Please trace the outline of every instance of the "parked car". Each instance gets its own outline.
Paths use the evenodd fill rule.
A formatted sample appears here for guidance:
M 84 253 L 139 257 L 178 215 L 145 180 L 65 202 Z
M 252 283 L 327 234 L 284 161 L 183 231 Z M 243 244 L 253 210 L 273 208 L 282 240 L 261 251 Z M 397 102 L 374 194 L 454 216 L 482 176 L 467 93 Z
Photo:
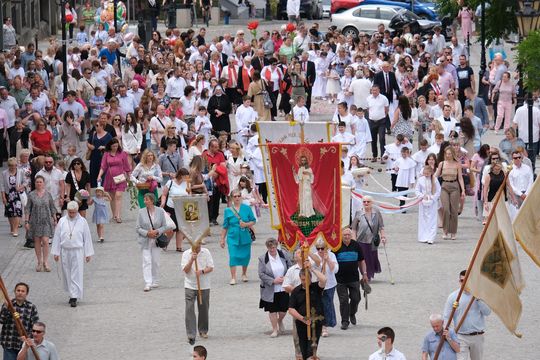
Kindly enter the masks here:
M 322 19 L 323 13 L 321 2 L 321 0 L 301 0 L 300 11 L 300 17 L 305 18 L 309 20 L 316 19 Z M 278 16 L 278 20 L 288 20 L 287 11 L 287 0 L 280 0 L 278 4 L 277 14 Z
M 331 14 L 331 23 L 341 29 L 343 34 L 357 36 L 361 32 L 372 33 L 378 30 L 378 25 L 382 24 L 391 31 L 395 30 L 390 25 L 393 18 L 399 14 L 402 18 L 399 24 L 403 24 L 405 18 L 417 22 L 418 27 L 424 27 L 432 29 L 436 25 L 442 25 L 439 21 L 424 20 L 420 18 L 413 13 L 400 7 L 384 5 L 361 5 L 354 8 L 350 9 L 338 14 Z
M 451 26 L 452 20 L 449 16 L 442 17 L 442 21 L 433 21 L 422 19 L 413 13 L 409 11 L 402 9 L 391 19 L 389 26 L 394 31 L 392 35 L 393 37 L 402 35 L 404 26 L 408 25 L 412 34 L 416 34 L 417 33 L 423 36 L 433 32 L 436 26 L 440 26 L 442 30 L 441 32 L 447 41 L 451 40 L 452 34 Z
M 330 18 L 331 14 L 331 0 L 323 0 L 321 1 L 322 9 L 322 17 L 325 18 Z
M 413 1 L 412 11 L 421 18 L 432 20 L 438 20 L 438 15 L 436 11 L 434 3 L 427 0 L 331 0 L 331 14 L 335 14 L 360 5 L 384 5 L 395 6 L 411 10 L 411 1 Z

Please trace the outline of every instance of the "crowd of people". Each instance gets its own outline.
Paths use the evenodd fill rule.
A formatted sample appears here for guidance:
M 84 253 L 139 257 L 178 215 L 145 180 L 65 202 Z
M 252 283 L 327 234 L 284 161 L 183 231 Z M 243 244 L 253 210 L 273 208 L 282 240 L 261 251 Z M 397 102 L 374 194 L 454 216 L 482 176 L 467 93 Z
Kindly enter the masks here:
M 185 249 L 170 195 L 207 194 L 210 226 L 222 226 L 219 243 L 229 253 L 230 285 L 237 285 L 236 267 L 242 267 L 241 282 L 247 282 L 256 222 L 267 213 L 268 197 L 256 121 L 292 120 L 308 123 L 317 103 L 336 110 L 328 119 L 334 126 L 333 141 L 342 143 L 342 183 L 359 192 L 366 184 L 361 168 L 383 167 L 390 176 L 391 191 L 398 194 L 402 212 L 410 209 L 406 196 L 412 193 L 419 199 L 418 241 L 433 245 L 441 227 L 443 239 L 457 239 L 458 219 L 466 204 L 472 204 L 479 222 L 484 223 L 497 190 L 503 185 L 511 214 L 515 215 L 532 186 L 539 142 L 540 108 L 534 106 L 533 143 L 529 144 L 526 104 L 515 109 L 518 90 L 503 54 L 495 53 L 480 85 L 468 61 L 469 51 L 455 36 L 448 40 L 438 31 L 424 38 L 407 30 L 398 38 L 381 24 L 376 33 L 346 36 L 334 25 L 324 32 L 317 24 L 289 23 L 250 40 L 243 29 L 211 38 L 203 27 L 195 30 L 169 29 L 163 34 L 155 29 L 147 45 L 137 36 L 129 36 L 89 23 L 67 50 L 67 89 L 63 82 L 63 52 L 53 38 L 44 52 L 30 44 L 23 50 L 16 46 L 0 55 L 0 163 L 8 161 L 0 180 L 0 189 L 12 236 L 16 238 L 24 225 L 26 245 L 35 249 L 37 272 L 51 272 L 49 256 L 61 263 L 70 306 L 76 307 L 83 294 L 83 267 L 95 255 L 88 220 L 95 224 L 98 244 L 107 241 L 107 223 L 123 223 L 124 192 L 129 194 L 131 204 L 139 208 L 136 236 L 140 246 L 145 293 L 159 287 L 159 256 L 167 246 L 159 246 L 161 237 L 174 238 L 175 251 L 183 253 L 181 267 L 185 274 L 186 334 L 190 345 L 199 337 L 208 338 L 209 276 L 215 270 L 211 252 L 201 245 Z M 258 258 L 258 276 L 261 282 L 260 307 L 269 314 L 272 338 L 283 334 L 286 313 L 295 318 L 293 336 L 297 359 L 312 358 L 314 348 L 308 343 L 304 284 L 306 275 L 315 281 L 310 288 L 313 309 L 325 319 L 315 324 L 314 338 L 326 337 L 338 323 L 334 303 L 334 292 L 338 295 L 341 330 L 357 324 L 356 314 L 362 289 L 369 292 L 369 283 L 381 270 L 377 249 L 387 243 L 383 217 L 373 196 L 352 200 L 351 227 L 343 230 L 342 248 L 332 252 L 324 242 L 317 242 L 306 258 L 299 249 L 289 254 L 275 239 L 266 240 L 267 251 Z M 470 352 L 471 360 L 481 359 L 482 349 L 483 319 L 490 311 L 477 299 L 476 316 L 459 334 L 439 332 L 449 313 L 430 317 L 434 331 L 424 342 L 423 351 L 432 357 L 437 338 L 446 337 L 443 359 L 454 359 L 457 353 Z M 20 312 L 26 330 L 34 335 L 34 342 L 17 338 L 6 308 L 2 308 L 0 344 L 4 347 L 4 359 L 14 359 L 27 352 L 28 345 L 42 344 L 45 325 L 39 321 L 35 307 L 26 300 L 28 284 L 17 285 L 13 305 L 29 310 Z M 380 350 L 369 358 L 406 358 L 393 347 L 395 335 L 391 328 L 382 328 L 378 334 Z M 499 144 L 485 144 L 482 140 L 487 131 L 505 131 Z M 197 317 L 194 308 L 199 297 Z

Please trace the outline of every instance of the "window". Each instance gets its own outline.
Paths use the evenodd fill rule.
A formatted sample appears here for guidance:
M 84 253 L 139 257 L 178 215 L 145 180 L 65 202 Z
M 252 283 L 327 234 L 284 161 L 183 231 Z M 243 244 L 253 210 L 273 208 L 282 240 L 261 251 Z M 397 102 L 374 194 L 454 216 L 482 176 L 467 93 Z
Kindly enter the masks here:
M 395 16 L 395 12 L 393 10 L 387 9 L 380 9 L 380 19 L 385 20 L 390 20 Z
M 376 19 L 377 17 L 377 10 L 375 9 L 363 9 L 362 12 L 362 17 L 367 18 Z
M 361 17 L 362 15 L 362 11 L 363 10 L 359 9 L 355 11 L 354 10 L 353 15 L 355 17 Z

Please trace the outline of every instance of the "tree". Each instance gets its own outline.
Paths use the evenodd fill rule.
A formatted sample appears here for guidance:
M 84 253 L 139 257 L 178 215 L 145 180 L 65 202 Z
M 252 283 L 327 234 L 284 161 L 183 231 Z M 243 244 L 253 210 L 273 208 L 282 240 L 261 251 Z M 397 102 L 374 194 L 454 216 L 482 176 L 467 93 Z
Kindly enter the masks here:
M 441 17 L 448 15 L 452 18 L 457 17 L 458 12 L 463 4 L 467 4 L 474 12 L 482 1 L 485 1 L 486 5 L 485 14 L 486 40 L 488 44 L 509 34 L 517 31 L 517 22 L 515 14 L 518 9 L 517 1 L 513 0 L 468 0 L 469 1 L 459 0 L 436 0 L 438 7 L 438 12 Z M 478 33 L 480 28 L 476 28 Z
M 516 57 L 517 61 L 522 67 L 524 86 L 527 90 L 532 91 L 540 90 L 540 67 L 540 31 L 533 32 L 517 46 L 518 53 Z

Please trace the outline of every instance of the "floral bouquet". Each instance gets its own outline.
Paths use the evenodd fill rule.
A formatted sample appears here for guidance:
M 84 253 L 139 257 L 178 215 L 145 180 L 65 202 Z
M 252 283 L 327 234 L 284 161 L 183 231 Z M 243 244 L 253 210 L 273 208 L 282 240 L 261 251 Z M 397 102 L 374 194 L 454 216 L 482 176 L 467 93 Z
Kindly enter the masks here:
M 290 40 L 294 40 L 294 39 L 296 35 L 296 25 L 292 23 L 288 23 L 285 28 L 286 32 L 287 30 L 288 36 L 292 39 Z
M 252 21 L 247 24 L 247 28 L 250 32 L 255 40 L 256 38 L 257 40 L 257 29 L 259 25 L 259 22 L 255 20 L 256 21 Z
M 81 189 L 75 193 L 74 200 L 81 204 L 83 200 L 88 200 L 90 196 L 89 192 L 88 191 L 84 189 Z

